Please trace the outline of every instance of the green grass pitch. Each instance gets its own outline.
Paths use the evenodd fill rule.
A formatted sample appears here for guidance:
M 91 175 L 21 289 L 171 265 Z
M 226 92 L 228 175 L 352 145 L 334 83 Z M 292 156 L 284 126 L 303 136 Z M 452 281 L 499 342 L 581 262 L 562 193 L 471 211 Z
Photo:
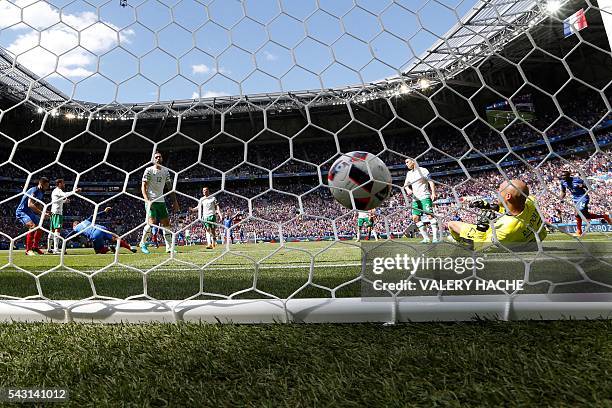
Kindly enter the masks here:
M 0 387 L 65 387 L 70 391 L 70 406 L 461 406 L 612 406 L 612 322 L 604 321 L 510 322 L 477 321 L 469 323 L 445 324 L 436 323 L 404 324 L 388 327 L 377 324 L 339 325 L 204 325 L 187 323 L 134 325 L 68 324 L 0 324 Z M 28 257 L 15 252 L 13 264 L 40 276 L 40 286 L 44 296 L 54 299 L 71 299 L 92 296 L 92 281 L 97 295 L 122 298 L 143 294 L 143 273 L 156 265 L 162 266 L 147 273 L 148 295 L 161 299 L 179 299 L 198 293 L 201 282 L 200 266 L 209 265 L 202 284 L 209 291 L 226 295 L 253 285 L 254 266 L 258 261 L 257 287 L 281 297 L 290 295 L 307 280 L 311 259 L 317 261 L 312 282 L 331 289 L 359 275 L 360 249 L 352 243 L 313 242 L 280 246 L 276 244 L 234 245 L 231 254 L 223 254 L 222 247 L 208 252 L 200 246 L 181 248 L 172 260 L 161 250 L 149 255 L 120 253 L 119 264 L 99 273 L 94 272 L 112 263 L 115 255 L 93 255 L 91 250 L 72 250 L 64 263 L 81 274 L 59 267 L 59 256 Z M 8 254 L 3 251 L 0 256 L 0 293 L 18 297 L 38 295 L 34 278 L 8 264 Z M 551 235 L 547 241 L 547 255 L 580 253 L 564 235 Z M 508 265 L 519 265 L 509 255 L 493 251 L 492 255 L 501 269 L 490 274 L 519 274 Z M 300 293 L 299 297 L 329 297 L 331 292 L 313 286 Z M 336 296 L 359 296 L 360 286 L 356 283 L 339 290 Z M 572 270 L 556 267 L 560 282 L 576 278 Z M 523 253 L 520 258 L 536 265 L 539 260 L 534 253 Z M 605 236 L 591 235 L 589 242 L 608 244 Z M 554 263 L 543 261 L 545 273 L 554 272 Z M 415 241 L 401 240 L 406 245 L 415 247 Z M 262 297 L 255 292 L 242 297 Z
M 200 246 L 178 247 L 178 252 L 173 258 L 166 254 L 163 247 L 153 249 L 151 255 L 133 254 L 123 249 L 115 261 L 115 254 L 95 255 L 92 249 L 69 250 L 62 266 L 58 255 L 27 257 L 23 251 L 15 251 L 10 265 L 7 250 L 0 253 L 0 295 L 16 297 L 33 297 L 41 295 L 52 300 L 88 298 L 94 296 L 124 298 L 146 295 L 158 299 L 183 299 L 202 293 L 215 294 L 237 298 L 261 298 L 263 294 L 252 291 L 234 295 L 254 286 L 259 290 L 279 298 L 331 297 L 333 289 L 335 297 L 358 297 L 361 293 L 361 282 L 343 285 L 361 276 L 361 251 L 378 244 L 373 241 L 359 244 L 354 241 L 320 241 L 281 244 L 265 243 L 232 245 L 230 252 L 223 245 L 209 251 Z M 601 262 L 589 263 L 587 258 L 593 254 L 602 259 L 609 259 L 609 243 L 602 234 L 589 235 L 585 247 L 563 234 L 553 234 L 545 242 L 544 252 L 524 252 L 510 253 L 500 250 L 486 250 L 486 271 L 476 275 L 486 279 L 523 279 L 525 275 L 525 262 L 530 263 L 530 281 L 539 282 L 526 288 L 525 293 L 546 293 L 552 284 L 585 280 L 582 272 L 571 263 L 582 263 L 582 270 L 595 281 L 612 284 L 611 274 L 600 268 Z M 416 240 L 403 239 L 396 242 L 399 247 L 415 256 L 467 256 L 471 254 L 450 244 L 422 245 Z M 469 274 L 439 276 L 427 271 L 420 271 L 416 276 L 426 278 L 465 278 Z M 595 285 L 588 286 L 569 285 L 556 291 L 603 290 Z M 437 294 L 416 292 L 412 295 L 433 295 Z M 203 294 L 200 299 L 215 298 Z M 36 276 L 39 280 L 40 292 L 36 283 Z M 303 287 L 310 279 L 312 284 Z

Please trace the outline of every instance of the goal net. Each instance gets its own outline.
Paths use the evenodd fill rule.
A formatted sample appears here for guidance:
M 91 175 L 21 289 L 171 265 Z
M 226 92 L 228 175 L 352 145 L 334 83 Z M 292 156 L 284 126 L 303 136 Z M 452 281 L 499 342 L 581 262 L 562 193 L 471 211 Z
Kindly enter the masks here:
M 0 319 L 44 321 L 371 322 L 491 319 L 609 318 L 612 314 L 612 275 L 609 212 L 612 205 L 612 52 L 611 1 L 537 0 L 314 1 L 110 0 L 69 1 L 0 0 Z M 376 209 L 367 208 L 372 182 L 381 176 L 373 168 L 359 169 L 363 157 L 379 158 L 390 171 L 389 194 Z M 343 207 L 331 194 L 330 185 L 350 189 L 352 208 Z M 343 185 L 337 186 L 342 169 L 348 169 Z

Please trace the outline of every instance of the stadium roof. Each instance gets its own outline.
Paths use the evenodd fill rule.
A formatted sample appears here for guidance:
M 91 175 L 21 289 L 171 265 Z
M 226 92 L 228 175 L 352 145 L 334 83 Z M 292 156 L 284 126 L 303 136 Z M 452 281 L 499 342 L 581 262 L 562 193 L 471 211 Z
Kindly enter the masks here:
M 0 46 L 0 94 L 9 98 L 12 96 L 18 100 L 24 100 L 23 96 L 29 93 L 32 100 L 38 103 L 62 103 L 69 99 L 66 95 L 21 65 L 16 63 L 13 57 Z
M 460 21 L 419 58 L 406 70 L 406 74 L 411 75 L 428 73 L 435 70 L 440 71 L 448 69 L 459 61 L 473 58 L 485 57 L 495 50 L 500 41 L 505 45 L 507 39 L 512 38 L 532 25 L 545 18 L 538 3 L 534 0 L 481 0 L 473 9 L 471 13 L 466 14 Z
M 89 116 L 89 112 L 116 112 L 115 115 L 127 116 L 139 112 L 148 112 L 154 116 L 172 110 L 176 112 L 189 111 L 194 112 L 199 104 L 203 107 L 198 114 L 206 114 L 206 110 L 213 111 L 217 110 L 222 106 L 231 106 L 242 100 L 248 100 L 250 104 L 266 105 L 281 100 L 286 100 L 288 109 L 294 103 L 307 103 L 314 100 L 319 105 L 332 104 L 339 99 L 355 100 L 401 94 L 420 87 L 419 82 L 424 76 L 434 81 L 441 77 L 449 78 L 466 69 L 471 64 L 477 63 L 505 45 L 516 36 L 547 17 L 536 0 L 480 0 L 447 34 L 407 67 L 401 77 L 393 77 L 364 86 L 360 85 L 334 89 L 301 91 L 296 92 L 205 98 L 199 100 L 165 101 L 123 105 L 119 104 L 104 105 L 82 101 L 75 101 L 24 67 L 15 63 L 10 54 L 0 48 L 0 93 L 22 100 L 29 90 L 31 101 L 49 110 L 62 104 L 65 109 Z

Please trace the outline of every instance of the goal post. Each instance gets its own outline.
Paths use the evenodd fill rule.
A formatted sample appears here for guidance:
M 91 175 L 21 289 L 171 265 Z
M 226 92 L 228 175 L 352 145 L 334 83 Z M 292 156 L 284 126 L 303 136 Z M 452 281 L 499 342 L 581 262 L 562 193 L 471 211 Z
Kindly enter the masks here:
M 509 321 L 531 320 L 602 319 L 612 318 L 611 299 L 609 294 L 560 294 L 556 295 L 478 296 L 450 296 L 443 299 L 434 296 L 398 298 L 387 302 L 370 302 L 355 298 L 272 300 L 161 301 L 92 300 L 88 301 L 63 301 L 53 302 L 34 300 L 1 300 L 0 322 L 45 322 L 66 323 L 70 322 L 131 323 L 161 322 L 232 323 L 244 324 L 263 323 L 376 323 L 389 324 L 432 321 L 445 322 L 484 320 Z
M 167 3 L 149 0 L 103 5 L 0 1 L 0 321 L 276 323 L 397 323 L 426 321 L 612 319 L 612 226 L 609 219 L 612 191 L 612 84 L 609 1 L 468 1 L 454 6 L 431 0 L 416 8 L 402 2 L 333 4 L 274 3 L 270 10 L 256 9 L 248 2 Z

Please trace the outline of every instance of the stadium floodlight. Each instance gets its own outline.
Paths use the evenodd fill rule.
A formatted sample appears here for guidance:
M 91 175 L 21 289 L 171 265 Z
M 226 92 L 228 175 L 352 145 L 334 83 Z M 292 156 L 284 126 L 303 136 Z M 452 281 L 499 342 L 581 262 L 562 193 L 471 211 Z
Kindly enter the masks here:
M 546 9 L 549 14 L 556 14 L 561 8 L 561 1 L 559 0 L 549 0 L 546 5 Z
M 418 81 L 419 87 L 421 90 L 425 90 L 429 89 L 431 85 L 431 81 L 427 78 L 423 77 Z
M 609 269 L 611 226 L 594 219 L 609 212 L 612 114 L 610 52 L 604 48 L 605 31 L 597 21 L 559 45 L 564 23 L 556 15 L 562 8 L 585 8 L 584 19 L 598 17 L 589 2 L 477 0 L 453 8 L 436 0 L 413 2 L 270 2 L 264 10 L 224 0 L 174 2 L 105 2 L 92 14 L 86 2 L 11 3 L 7 27 L 0 29 L 0 161 L 3 165 L 0 206 L 0 320 L 274 322 L 389 322 L 496 319 L 612 318 L 612 273 Z M 371 294 L 382 273 L 372 272 L 375 263 L 394 264 L 384 250 L 410 252 L 415 271 L 390 267 L 398 286 Z M 61 210 L 35 184 L 44 177 L 71 185 L 69 203 Z M 526 284 L 528 290 L 507 287 L 471 290 L 480 283 L 505 281 L 511 277 Z M 32 196 L 54 220 L 12 216 L 30 209 Z M 429 259 L 463 259 L 459 269 L 427 269 Z M 40 230 L 54 243 L 53 255 L 39 255 Z M 54 230 L 75 229 L 83 223 L 88 225 L 81 233 L 60 235 Z M 343 207 L 333 200 L 333 188 L 343 189 Z M 359 165 L 368 156 L 379 171 Z M 168 220 L 155 240 L 152 227 Z M 499 219 L 517 222 L 510 232 Z M 562 167 L 574 173 L 559 180 Z M 445 282 L 465 289 L 456 294 Z M 483 254 L 486 269 L 476 267 Z M 383 202 L 375 210 L 363 205 Z M 459 9 L 471 11 L 459 19 Z

